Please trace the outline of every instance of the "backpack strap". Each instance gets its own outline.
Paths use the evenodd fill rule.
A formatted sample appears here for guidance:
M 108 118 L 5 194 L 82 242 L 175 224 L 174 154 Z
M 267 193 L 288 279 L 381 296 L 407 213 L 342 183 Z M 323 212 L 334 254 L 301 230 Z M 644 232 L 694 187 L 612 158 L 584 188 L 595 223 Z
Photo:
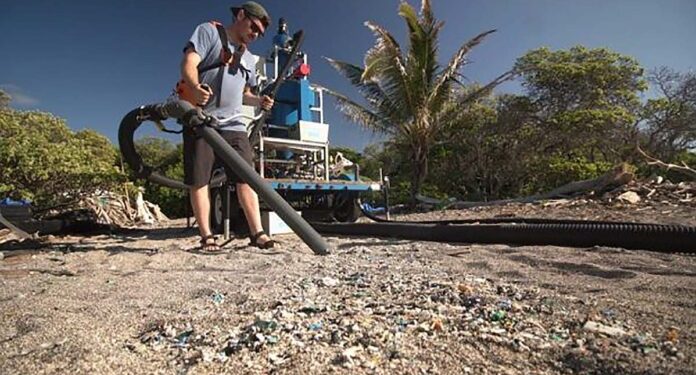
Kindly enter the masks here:
M 229 47 L 227 35 L 224 25 L 216 21 L 210 21 L 217 29 L 222 46 L 221 52 L 220 61 L 214 63 L 204 67 L 198 69 L 199 74 L 209 70 L 216 69 L 223 66 L 228 65 L 228 61 L 232 58 L 233 54 Z
M 199 76 L 203 72 L 227 66 L 233 55 L 229 47 L 227 33 L 224 26 L 219 22 L 213 20 L 209 22 L 215 26 L 219 36 L 221 44 L 221 49 L 219 61 L 198 69 Z M 218 73 L 218 79 L 220 87 L 222 87 L 222 82 L 224 74 L 224 70 Z M 220 107 L 222 92 L 220 92 L 215 98 L 217 107 Z
M 227 33 L 224 26 L 220 23 L 216 21 L 210 21 L 211 24 L 215 26 L 222 45 L 220 56 L 220 60 L 205 67 L 198 67 L 199 79 L 201 73 L 228 65 L 231 60 L 233 55 L 229 47 Z M 188 101 L 193 104 L 194 104 L 191 94 L 191 90 L 182 78 L 176 85 L 175 92 L 179 98 Z M 222 82 L 224 71 L 221 70 L 218 74 L 217 77 L 220 83 L 220 87 L 222 87 Z M 220 106 L 221 96 L 220 92 L 215 98 L 217 106 L 218 108 Z

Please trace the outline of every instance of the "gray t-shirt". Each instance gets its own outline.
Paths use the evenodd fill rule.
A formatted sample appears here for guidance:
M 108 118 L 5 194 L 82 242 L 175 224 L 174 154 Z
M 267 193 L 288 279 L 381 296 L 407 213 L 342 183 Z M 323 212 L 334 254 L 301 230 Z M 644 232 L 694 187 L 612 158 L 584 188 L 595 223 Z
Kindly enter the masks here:
M 246 131 L 246 128 L 239 117 L 233 119 L 229 119 L 242 112 L 242 102 L 245 85 L 252 87 L 256 86 L 256 79 L 255 60 L 252 54 L 247 50 L 242 55 L 240 67 L 235 69 L 229 66 L 223 66 L 219 68 L 209 70 L 199 74 L 199 81 L 210 86 L 214 94 L 204 108 L 206 112 L 223 121 L 221 128 L 225 130 Z M 212 23 L 208 22 L 196 27 L 186 47 L 192 46 L 202 59 L 199 68 L 209 66 L 220 61 L 222 46 L 218 31 Z M 235 52 L 236 47 L 228 41 L 231 52 Z

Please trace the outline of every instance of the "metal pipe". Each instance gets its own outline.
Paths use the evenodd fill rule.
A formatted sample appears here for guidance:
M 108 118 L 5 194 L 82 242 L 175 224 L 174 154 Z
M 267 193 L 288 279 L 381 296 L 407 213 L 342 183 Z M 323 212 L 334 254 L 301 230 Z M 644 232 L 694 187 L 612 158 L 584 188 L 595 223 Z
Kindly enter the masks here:
M 389 207 L 390 207 L 389 195 L 390 185 L 390 181 L 388 176 L 384 176 L 383 180 L 383 187 L 385 203 L 385 212 L 386 218 L 387 220 L 391 220 L 390 215 L 390 211 Z
M 230 239 L 230 216 L 231 212 L 230 207 L 230 202 L 231 196 L 230 191 L 230 187 L 227 183 L 222 186 L 223 191 L 224 191 L 223 195 L 224 199 L 224 213 L 223 218 L 224 216 L 223 227 L 224 239 L 226 240 Z

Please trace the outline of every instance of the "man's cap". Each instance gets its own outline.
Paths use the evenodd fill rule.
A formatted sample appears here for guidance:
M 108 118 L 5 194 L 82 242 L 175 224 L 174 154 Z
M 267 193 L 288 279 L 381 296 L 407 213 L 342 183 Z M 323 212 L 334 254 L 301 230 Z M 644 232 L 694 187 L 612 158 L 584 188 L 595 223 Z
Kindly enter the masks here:
M 258 19 L 261 23 L 263 27 L 261 28 L 263 32 L 270 25 L 271 19 L 268 13 L 264 7 L 258 3 L 254 1 L 248 1 L 238 6 L 234 6 L 230 8 L 234 16 L 236 17 L 239 10 L 244 10 L 245 15 Z

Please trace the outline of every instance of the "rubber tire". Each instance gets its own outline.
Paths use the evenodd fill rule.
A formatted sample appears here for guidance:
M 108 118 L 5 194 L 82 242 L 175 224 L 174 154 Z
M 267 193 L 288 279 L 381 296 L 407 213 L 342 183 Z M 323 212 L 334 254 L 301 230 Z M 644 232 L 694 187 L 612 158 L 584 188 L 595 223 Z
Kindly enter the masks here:
M 225 186 L 211 188 L 210 193 L 211 198 L 210 201 L 211 202 L 209 223 L 211 229 L 213 233 L 218 234 L 222 234 L 224 231 L 224 209 L 226 202 Z
M 211 188 L 210 192 L 211 198 L 210 223 L 211 231 L 215 234 L 224 234 L 224 209 L 227 197 L 225 193 L 226 185 Z M 239 238 L 248 236 L 249 232 L 247 222 L 242 209 L 239 205 L 235 192 L 231 190 L 230 195 L 230 232 Z
M 363 214 L 358 203 L 358 197 L 353 195 L 338 195 L 335 197 L 335 201 L 332 214 L 335 219 L 339 222 L 346 223 L 351 223 L 356 222 L 358 218 Z

